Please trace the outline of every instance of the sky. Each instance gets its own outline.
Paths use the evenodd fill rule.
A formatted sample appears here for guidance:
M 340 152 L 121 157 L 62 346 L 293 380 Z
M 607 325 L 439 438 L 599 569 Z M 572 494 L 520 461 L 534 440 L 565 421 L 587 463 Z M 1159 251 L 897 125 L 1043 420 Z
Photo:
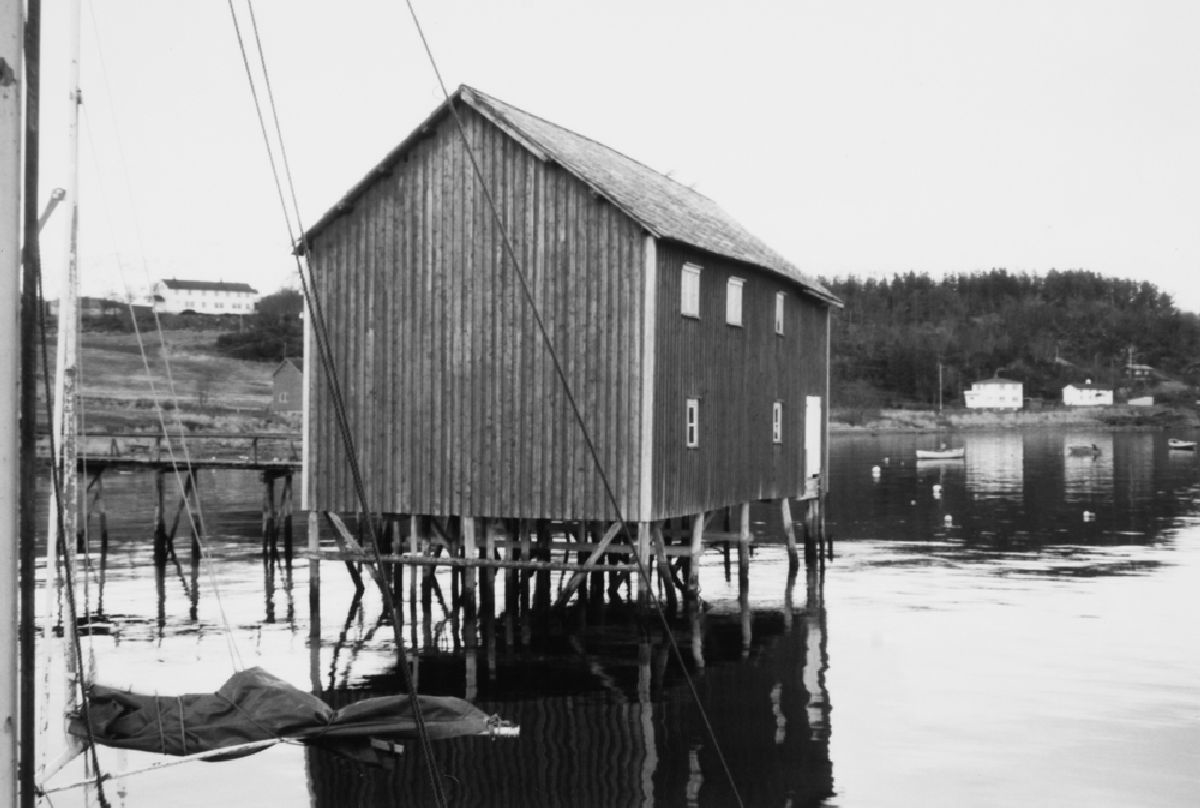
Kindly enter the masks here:
M 826 277 L 973 272 L 998 268 L 1031 273 L 1075 269 L 1153 282 L 1186 311 L 1200 312 L 1200 8 L 1193 0 L 826 0 L 689 2 L 536 0 L 412 0 L 450 91 L 462 82 L 606 144 L 702 192 L 804 271 Z M 161 277 L 250 282 L 264 294 L 295 283 L 295 266 L 227 5 L 209 0 L 84 3 L 81 40 L 80 269 L 84 294 L 140 294 Z M 404 2 L 261 0 L 254 4 L 304 223 L 313 222 L 442 101 L 441 91 Z M 42 196 L 68 181 L 68 47 L 61 2 L 43 5 Z M 55 296 L 69 216 L 56 211 L 42 234 L 49 296 Z M 245 35 L 249 33 L 244 1 L 237 4 Z

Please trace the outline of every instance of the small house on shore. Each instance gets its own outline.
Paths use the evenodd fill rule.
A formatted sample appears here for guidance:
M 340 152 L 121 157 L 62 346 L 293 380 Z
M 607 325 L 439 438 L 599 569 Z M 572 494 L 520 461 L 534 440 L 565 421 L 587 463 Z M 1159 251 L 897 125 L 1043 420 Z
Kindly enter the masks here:
M 303 373 L 294 360 L 285 357 L 275 368 L 272 374 L 272 402 L 270 406 L 270 411 L 278 413 L 300 412 L 303 407 Z
M 998 376 L 973 382 L 970 390 L 964 392 L 965 407 L 973 409 L 1020 409 L 1024 406 L 1023 383 L 1003 378 Z
M 385 513 L 445 519 L 557 520 L 581 524 L 618 520 L 659 528 L 669 519 L 710 517 L 716 511 L 760 500 L 818 499 L 825 467 L 830 309 L 841 304 L 827 289 L 748 232 L 705 196 L 601 144 L 464 85 L 437 109 L 304 234 L 302 242 L 320 300 L 371 507 Z M 358 507 L 324 372 L 314 363 L 307 369 L 306 507 L 321 511 L 354 511 Z
M 1070 384 L 1063 387 L 1062 394 L 1063 404 L 1067 406 L 1097 406 L 1112 405 L 1114 401 L 1114 390 L 1109 386 L 1095 384 L 1089 379 L 1082 384 L 1076 385 Z

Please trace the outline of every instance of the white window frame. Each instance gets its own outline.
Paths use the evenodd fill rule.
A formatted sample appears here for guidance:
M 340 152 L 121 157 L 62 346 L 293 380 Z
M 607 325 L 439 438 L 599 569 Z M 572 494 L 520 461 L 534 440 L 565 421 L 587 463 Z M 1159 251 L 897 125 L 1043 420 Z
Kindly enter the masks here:
M 782 336 L 785 332 L 785 315 L 786 293 L 782 291 L 776 292 L 775 303 L 775 333 Z
M 783 440 L 783 401 L 774 401 L 772 407 L 772 442 L 775 444 L 782 444 Z
M 700 400 L 697 398 L 689 398 L 686 400 L 685 415 L 685 444 L 687 448 L 695 448 L 699 446 L 699 418 Z
M 685 263 L 682 268 L 681 277 L 681 314 L 686 317 L 700 318 L 700 276 L 702 268 L 696 264 Z
M 745 279 L 738 277 L 730 277 L 727 282 L 726 299 L 726 324 L 741 327 L 743 323 L 744 291 Z

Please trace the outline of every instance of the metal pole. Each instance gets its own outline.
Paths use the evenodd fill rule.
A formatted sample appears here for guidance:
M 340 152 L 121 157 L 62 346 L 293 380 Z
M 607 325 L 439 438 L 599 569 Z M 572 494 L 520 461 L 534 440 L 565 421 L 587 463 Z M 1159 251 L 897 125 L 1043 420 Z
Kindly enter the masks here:
M 19 739 L 21 764 L 18 768 L 18 795 L 22 808 L 32 808 L 35 803 L 34 757 L 36 744 L 35 661 L 36 503 L 36 435 L 37 405 L 35 385 L 37 376 L 36 325 L 38 310 L 37 284 L 40 260 L 36 208 L 39 185 L 40 68 L 41 0 L 28 0 L 26 8 L 24 70 L 25 77 L 23 226 L 20 331 L 21 382 L 20 387 L 20 523 L 17 540 L 19 548 L 19 686 Z
M 938 365 L 938 411 L 941 412 L 943 407 L 942 397 L 943 395 L 943 365 L 939 360 Z
M 0 804 L 17 804 L 18 644 L 18 560 L 20 496 L 18 393 L 20 380 L 17 350 L 0 351 L 0 521 L 0 609 L 5 617 L 0 623 Z M 24 18 L 22 0 L 0 0 L 0 279 L 0 298 L 6 306 L 0 314 L 0 345 L 15 346 L 19 344 L 22 205 L 22 79 Z
M 45 556 L 46 582 L 42 615 L 44 656 L 50 681 L 56 679 L 66 698 L 62 707 L 69 713 L 75 706 L 75 684 L 80 662 L 74 655 L 74 616 L 64 617 L 61 645 L 56 650 L 52 630 L 58 619 L 58 601 L 63 582 L 58 578 L 59 564 L 72 564 L 75 553 L 78 521 L 77 424 L 78 345 L 80 317 L 78 303 L 78 142 L 80 0 L 71 0 L 67 5 L 70 104 L 68 112 L 68 167 L 65 189 L 55 189 L 50 202 L 61 195 L 69 210 L 66 257 L 60 276 L 54 403 L 51 425 L 60 490 L 50 490 Z M 65 731 L 65 718 L 51 715 L 48 722 L 53 729 L 53 743 L 78 750 Z M 44 710 L 56 707 L 57 701 L 43 691 L 41 698 Z M 64 558 L 60 561 L 58 551 L 60 525 Z M 51 737 L 46 737 L 42 747 L 50 746 Z M 46 763 L 44 750 L 38 763 Z

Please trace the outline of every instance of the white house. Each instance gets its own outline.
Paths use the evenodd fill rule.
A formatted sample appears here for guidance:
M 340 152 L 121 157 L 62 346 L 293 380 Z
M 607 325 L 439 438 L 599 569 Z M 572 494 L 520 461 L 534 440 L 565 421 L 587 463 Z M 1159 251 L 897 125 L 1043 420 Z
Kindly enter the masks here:
M 1093 384 L 1089 378 L 1083 385 L 1065 385 L 1062 391 L 1062 401 L 1065 406 L 1083 406 L 1112 405 L 1114 401 L 1114 394 L 1112 388 L 1101 385 Z
M 1005 409 L 1021 409 L 1024 403 L 1023 388 L 1023 383 L 1016 381 L 996 377 L 979 381 L 973 382 L 970 390 L 964 392 L 965 404 L 967 408 L 984 409 L 988 408 Z
M 166 313 L 235 314 L 243 315 L 253 313 L 261 296 L 250 284 L 172 279 L 162 279 L 154 284 L 152 291 L 153 306 L 156 311 Z

